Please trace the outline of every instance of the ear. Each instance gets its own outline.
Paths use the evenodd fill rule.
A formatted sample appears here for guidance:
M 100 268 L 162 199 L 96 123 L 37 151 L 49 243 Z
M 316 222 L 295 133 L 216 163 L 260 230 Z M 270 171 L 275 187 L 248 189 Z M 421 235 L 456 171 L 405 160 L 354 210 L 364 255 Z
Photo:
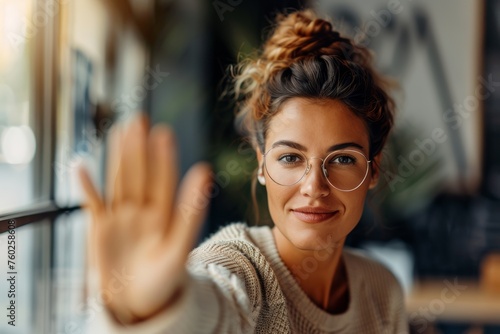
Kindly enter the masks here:
M 382 153 L 379 153 L 379 154 L 375 156 L 370 164 L 370 170 L 369 172 L 371 177 L 369 187 L 369 189 L 372 189 L 376 187 L 378 183 L 380 176 L 380 165 L 382 158 Z
M 255 150 L 257 158 L 258 164 L 259 169 L 261 166 L 262 168 L 263 162 L 263 155 L 259 148 L 256 148 Z
M 265 186 L 266 183 L 264 174 L 263 169 L 263 156 L 260 150 L 257 149 L 256 152 L 258 162 L 257 179 L 261 185 Z

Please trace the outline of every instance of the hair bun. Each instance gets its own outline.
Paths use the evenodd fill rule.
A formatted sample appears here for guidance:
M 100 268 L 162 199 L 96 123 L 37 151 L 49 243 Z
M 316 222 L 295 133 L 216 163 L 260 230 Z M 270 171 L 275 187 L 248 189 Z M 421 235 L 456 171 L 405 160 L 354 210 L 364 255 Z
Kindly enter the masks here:
M 290 60 L 301 57 L 319 55 L 317 54 L 343 55 L 342 49 L 346 48 L 341 46 L 340 43 L 348 43 L 350 46 L 350 41 L 340 36 L 338 32 L 333 30 L 330 22 L 316 17 L 316 15 L 310 10 L 293 13 L 287 16 L 280 14 L 277 18 L 277 24 L 274 30 L 264 46 L 263 57 L 269 60 L 274 61 L 278 60 L 283 61 Z

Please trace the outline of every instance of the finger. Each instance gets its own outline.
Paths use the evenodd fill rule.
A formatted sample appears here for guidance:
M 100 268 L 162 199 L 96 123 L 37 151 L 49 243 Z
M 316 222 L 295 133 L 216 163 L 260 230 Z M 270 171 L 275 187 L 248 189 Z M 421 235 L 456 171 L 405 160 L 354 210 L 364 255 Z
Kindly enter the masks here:
M 117 203 L 119 203 L 121 199 L 120 197 L 122 193 L 121 188 L 121 179 L 120 172 L 122 171 L 120 168 L 121 143 L 122 129 L 119 125 L 115 125 L 109 132 L 107 149 L 108 149 L 107 155 L 108 155 L 107 163 L 106 170 L 107 168 L 106 175 L 105 202 L 108 207 L 116 207 Z
M 124 201 L 131 201 L 137 203 L 143 203 L 145 196 L 146 174 L 146 144 L 148 128 L 148 121 L 145 115 L 141 113 L 135 117 L 125 131 L 123 142 L 121 163 L 122 172 L 120 176 L 121 187 Z
M 199 234 L 202 222 L 204 221 L 209 205 L 213 184 L 211 170 L 208 164 L 204 163 L 198 163 L 189 170 L 182 183 L 179 192 L 179 201 L 176 210 L 174 221 L 174 225 L 171 234 L 174 242 L 178 242 L 183 254 L 188 254 L 191 250 Z
M 88 207 L 92 214 L 94 216 L 98 215 L 103 208 L 103 204 L 99 194 L 95 188 L 89 175 L 85 167 L 81 165 L 78 168 L 78 174 L 81 185 L 84 191 L 86 202 L 85 206 Z
M 148 149 L 148 181 L 147 201 L 158 208 L 162 208 L 167 221 L 170 221 L 172 217 L 172 212 L 178 179 L 178 167 L 177 150 L 175 142 L 175 138 L 172 130 L 167 125 L 156 125 L 153 129 L 149 138 Z
M 87 265 L 90 270 L 98 270 L 98 265 L 97 239 L 97 235 L 96 231 L 98 227 L 97 216 L 91 215 L 90 219 L 91 221 L 87 229 L 87 237 L 86 241 L 87 253 Z
M 99 283 L 97 271 L 98 268 L 97 263 L 98 257 L 96 243 L 97 218 L 100 217 L 104 209 L 104 204 L 95 188 L 85 167 L 81 165 L 78 168 L 78 176 L 86 197 L 86 202 L 85 206 L 89 209 L 91 222 L 87 229 L 86 248 L 87 249 L 86 264 L 87 276 L 92 287 L 90 291 L 86 291 L 87 294 L 93 289 L 97 289 Z

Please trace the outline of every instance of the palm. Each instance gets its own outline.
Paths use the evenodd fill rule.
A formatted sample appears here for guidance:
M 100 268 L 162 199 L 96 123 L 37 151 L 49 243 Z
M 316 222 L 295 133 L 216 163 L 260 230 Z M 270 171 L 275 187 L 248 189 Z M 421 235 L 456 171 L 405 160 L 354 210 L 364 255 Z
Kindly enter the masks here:
M 209 185 L 210 172 L 207 166 L 199 165 L 192 168 L 181 185 L 177 201 L 175 197 L 177 182 L 176 154 L 172 136 L 168 128 L 156 127 L 150 134 L 147 130 L 147 120 L 139 118 L 122 134 L 116 128 L 112 136 L 108 165 L 106 199 L 102 201 L 83 169 L 81 175 L 81 181 L 85 190 L 89 209 L 92 215 L 92 226 L 89 246 L 90 266 L 97 271 L 101 289 L 112 293 L 105 300 L 112 312 L 120 318 L 129 320 L 147 317 L 162 309 L 178 290 L 185 275 L 185 262 L 199 231 L 208 203 L 203 193 Z

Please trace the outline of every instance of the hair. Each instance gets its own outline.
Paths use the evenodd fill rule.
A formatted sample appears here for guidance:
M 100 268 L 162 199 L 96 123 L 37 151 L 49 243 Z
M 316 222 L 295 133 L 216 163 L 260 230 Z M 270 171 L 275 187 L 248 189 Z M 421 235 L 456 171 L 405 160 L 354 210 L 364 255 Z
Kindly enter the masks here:
M 280 110 L 284 102 L 294 97 L 300 97 L 312 99 L 336 99 L 348 106 L 351 111 L 365 122 L 369 135 L 369 160 L 381 152 L 393 125 L 395 105 L 393 99 L 388 95 L 389 82 L 374 70 L 370 51 L 363 46 L 355 45 L 353 41 L 341 35 L 332 28 L 332 23 L 317 17 L 310 9 L 286 14 L 278 14 L 276 24 L 259 55 L 255 59 L 247 58 L 234 67 L 233 89 L 237 104 L 236 126 L 240 133 L 248 139 L 254 148 L 264 153 L 266 133 L 270 119 Z

